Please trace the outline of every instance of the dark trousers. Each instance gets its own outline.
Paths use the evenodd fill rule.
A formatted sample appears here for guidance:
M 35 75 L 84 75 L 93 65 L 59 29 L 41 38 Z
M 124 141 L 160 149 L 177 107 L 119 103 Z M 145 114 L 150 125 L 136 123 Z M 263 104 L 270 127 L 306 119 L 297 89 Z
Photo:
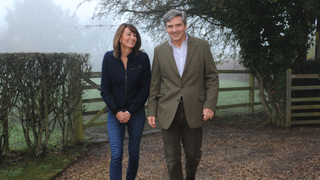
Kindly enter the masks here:
M 200 161 L 201 157 L 202 133 L 202 128 L 191 129 L 188 124 L 185 115 L 183 104 L 183 102 L 180 102 L 174 119 L 172 123 L 168 129 L 162 129 L 162 136 L 164 144 L 165 153 L 170 180 L 183 180 L 183 176 L 181 158 L 181 147 L 180 140 L 182 142 L 185 154 L 186 159 L 185 160 L 185 165 L 186 173 L 187 177 L 195 177 L 198 165 Z

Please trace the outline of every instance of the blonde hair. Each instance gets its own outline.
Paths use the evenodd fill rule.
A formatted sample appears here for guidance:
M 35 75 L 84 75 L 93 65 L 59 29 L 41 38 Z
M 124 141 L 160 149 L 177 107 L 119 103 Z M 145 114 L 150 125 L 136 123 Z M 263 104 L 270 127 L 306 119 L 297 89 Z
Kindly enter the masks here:
M 118 28 L 115 34 L 113 42 L 113 50 L 114 48 L 113 56 L 117 58 L 119 58 L 121 52 L 120 43 L 120 39 L 123 33 L 125 28 L 128 27 L 131 32 L 135 34 L 136 34 L 137 40 L 135 45 L 132 50 L 136 54 L 134 55 L 139 55 L 141 50 L 140 51 L 141 43 L 141 38 L 139 33 L 137 29 L 131 24 L 123 23 Z

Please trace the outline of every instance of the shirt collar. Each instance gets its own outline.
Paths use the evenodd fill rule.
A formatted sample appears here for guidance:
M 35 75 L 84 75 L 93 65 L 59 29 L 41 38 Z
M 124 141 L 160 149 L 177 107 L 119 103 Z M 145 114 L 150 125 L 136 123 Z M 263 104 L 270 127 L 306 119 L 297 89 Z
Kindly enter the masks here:
M 172 39 L 169 35 L 169 44 L 171 47 L 176 46 L 172 43 Z M 189 34 L 185 33 L 186 34 L 186 38 L 182 43 L 182 44 L 186 43 L 187 45 L 188 41 L 188 35 Z

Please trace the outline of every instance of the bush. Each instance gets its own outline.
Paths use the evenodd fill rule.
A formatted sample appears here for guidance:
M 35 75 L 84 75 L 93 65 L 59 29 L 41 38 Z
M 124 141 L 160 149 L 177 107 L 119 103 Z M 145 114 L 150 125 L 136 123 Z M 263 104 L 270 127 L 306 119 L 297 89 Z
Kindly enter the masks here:
M 34 156 L 39 156 L 44 155 L 48 141 L 57 124 L 62 128 L 62 146 L 66 146 L 76 130 L 74 122 L 75 117 L 72 116 L 72 112 L 79 109 L 78 104 L 82 94 L 82 85 L 81 78 L 85 78 L 85 76 L 89 76 L 91 71 L 91 67 L 88 61 L 90 56 L 87 54 L 63 53 L 4 53 L 0 55 L 0 66 L 6 65 L 7 69 L 3 73 L 9 74 L 7 80 L 1 79 L 0 91 L 5 91 L 5 85 L 12 84 L 8 93 L 15 97 L 10 104 L 1 101 L 1 107 L 10 106 L 15 106 L 17 110 L 15 113 L 11 112 L 12 116 L 20 120 L 24 134 L 25 139 L 29 150 Z M 5 98 L 2 94 L 0 99 Z

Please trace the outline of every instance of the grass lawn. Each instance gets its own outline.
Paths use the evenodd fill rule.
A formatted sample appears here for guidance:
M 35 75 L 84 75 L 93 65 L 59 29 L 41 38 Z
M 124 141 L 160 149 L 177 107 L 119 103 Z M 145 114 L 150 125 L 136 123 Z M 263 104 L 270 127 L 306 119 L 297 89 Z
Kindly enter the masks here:
M 34 158 L 29 156 L 27 151 L 11 151 L 10 155 L 4 156 L 3 161 L 0 165 L 0 179 L 5 180 L 46 180 L 50 179 L 62 171 L 69 166 L 72 162 L 76 161 L 80 158 L 84 151 L 86 151 L 85 147 L 72 147 L 66 152 L 62 152 L 56 149 L 55 150 L 51 150 L 47 153 L 45 157 L 39 158 Z

